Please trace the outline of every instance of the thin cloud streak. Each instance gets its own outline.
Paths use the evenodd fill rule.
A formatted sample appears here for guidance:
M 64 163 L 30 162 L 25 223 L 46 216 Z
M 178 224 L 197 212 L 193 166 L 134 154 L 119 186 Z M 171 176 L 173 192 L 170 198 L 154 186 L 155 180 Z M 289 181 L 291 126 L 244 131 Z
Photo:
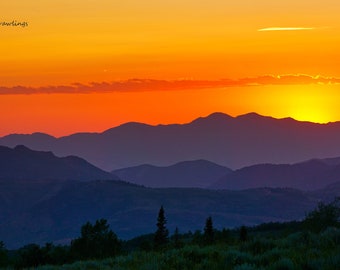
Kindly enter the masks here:
M 281 75 L 279 76 L 269 75 L 250 78 L 232 79 L 210 80 L 164 80 L 142 79 L 133 79 L 124 81 L 104 82 L 93 82 L 87 85 L 79 83 L 76 83 L 68 86 L 64 85 L 57 86 L 35 87 L 16 86 L 12 87 L 0 87 L 0 95 L 12 95 L 35 94 L 76 94 L 80 93 L 87 94 L 95 93 L 132 92 L 155 91 L 169 91 L 184 90 L 217 88 L 238 87 L 264 86 L 269 85 L 303 85 L 310 84 L 333 85 L 340 84 L 340 78 L 305 75 L 301 74 L 295 75 Z
M 263 28 L 256 30 L 260 32 L 269 31 L 298 31 L 309 30 L 313 30 L 316 28 L 310 27 L 270 27 L 266 28 Z

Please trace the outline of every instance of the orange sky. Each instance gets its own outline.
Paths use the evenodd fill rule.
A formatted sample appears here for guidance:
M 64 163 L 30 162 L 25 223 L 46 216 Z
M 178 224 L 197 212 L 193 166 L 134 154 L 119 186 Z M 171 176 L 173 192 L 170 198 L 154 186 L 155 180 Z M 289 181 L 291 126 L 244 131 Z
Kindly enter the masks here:
M 187 122 L 196 117 L 219 111 L 234 115 L 255 111 L 261 114 L 282 117 L 290 116 L 296 119 L 323 122 L 340 120 L 339 100 L 340 46 L 340 2 L 335 0 L 313 1 L 288 0 L 284 1 L 260 0 L 256 1 L 244 0 L 234 1 L 212 0 L 206 1 L 180 0 L 164 1 L 148 0 L 144 1 L 134 0 L 119 1 L 105 0 L 76 0 L 30 1 L 18 0 L 0 2 L 0 136 L 10 133 L 27 133 L 42 131 L 58 136 L 80 131 L 100 131 L 127 121 L 139 121 L 153 124 L 162 123 Z M 280 80 L 264 82 L 261 78 L 265 75 L 277 76 L 291 74 L 302 80 L 289 79 L 289 83 Z M 252 78 L 252 83 L 216 84 L 220 79 L 241 80 Z M 156 84 L 145 84 L 148 79 L 173 82 L 173 89 Z M 127 87 L 128 79 L 139 78 L 143 87 Z M 27 27 L 1 25 L 14 20 L 28 23 Z M 90 91 L 84 91 L 83 87 L 74 87 L 73 83 L 92 86 Z M 197 81 L 208 80 L 207 87 L 197 87 Z M 184 87 L 177 87 L 181 80 L 193 81 Z M 64 86 L 73 86 L 65 93 L 59 92 Z M 99 89 L 102 82 L 109 84 L 104 91 Z M 18 85 L 25 87 L 24 91 L 16 91 Z M 123 85 L 117 91 L 117 82 Z M 319 74 L 323 80 L 316 79 Z

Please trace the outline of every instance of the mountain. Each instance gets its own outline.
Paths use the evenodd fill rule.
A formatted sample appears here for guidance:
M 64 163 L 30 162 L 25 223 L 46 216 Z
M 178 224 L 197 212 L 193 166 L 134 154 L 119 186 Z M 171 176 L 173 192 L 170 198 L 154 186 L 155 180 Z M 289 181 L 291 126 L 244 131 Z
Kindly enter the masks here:
M 230 169 L 205 160 L 196 160 L 194 161 L 186 161 L 177 163 L 171 166 L 163 167 L 148 165 L 143 165 L 116 170 L 112 171 L 113 174 L 118 176 L 121 179 L 125 181 L 149 187 L 197 187 L 204 188 L 211 185 L 223 176 L 233 171 Z
M 333 158 L 331 159 L 316 159 L 294 164 L 260 164 L 242 168 L 222 177 L 216 182 L 210 186 L 210 188 L 221 189 L 229 189 L 238 190 L 261 187 L 288 187 L 306 190 L 317 190 L 340 180 L 340 169 L 339 158 Z
M 67 180 L 79 180 L 81 181 L 117 179 L 117 177 L 92 165 L 83 159 L 73 156 L 64 157 L 60 158 L 55 156 L 52 152 L 34 151 L 22 145 L 19 145 L 12 149 L 4 146 L 0 146 L 0 179 L 28 179 L 35 180 L 44 179 Z
M 309 193 L 287 188 L 262 188 L 239 191 L 217 190 L 209 190 L 193 188 L 176 188 L 158 189 L 148 188 L 117 181 L 93 181 L 89 182 L 69 181 L 34 181 L 16 180 L 14 181 L 0 181 L 0 240 L 4 241 L 8 248 L 16 248 L 32 242 L 42 244 L 52 241 L 59 243 L 69 243 L 71 239 L 79 236 L 81 226 L 88 221 L 93 222 L 97 219 L 104 218 L 108 220 L 111 227 L 120 238 L 127 239 L 141 234 L 154 232 L 156 228 L 156 220 L 160 205 L 164 205 L 168 228 L 171 234 L 177 226 L 181 232 L 202 230 L 207 217 L 211 215 L 216 228 L 231 227 L 243 225 L 253 225 L 271 221 L 284 221 L 302 219 L 306 213 L 315 207 L 320 200 L 331 199 L 340 194 L 339 185 L 317 192 Z
M 0 138 L 0 145 L 12 147 L 21 144 L 36 150 L 51 151 L 58 156 L 76 155 L 107 171 L 146 164 L 152 164 L 158 166 L 168 166 L 182 161 L 203 159 L 235 169 L 256 164 L 268 163 L 281 164 L 290 164 L 313 158 L 335 157 L 340 155 L 340 122 L 321 124 L 296 121 L 290 118 L 278 119 L 262 116 L 252 113 L 236 117 L 232 117 L 221 113 L 215 113 L 205 117 L 198 118 L 190 123 L 181 125 L 177 124 L 152 126 L 139 123 L 127 123 L 100 133 L 78 133 L 68 136 L 57 138 L 44 134 L 36 133 L 29 135 L 10 135 Z

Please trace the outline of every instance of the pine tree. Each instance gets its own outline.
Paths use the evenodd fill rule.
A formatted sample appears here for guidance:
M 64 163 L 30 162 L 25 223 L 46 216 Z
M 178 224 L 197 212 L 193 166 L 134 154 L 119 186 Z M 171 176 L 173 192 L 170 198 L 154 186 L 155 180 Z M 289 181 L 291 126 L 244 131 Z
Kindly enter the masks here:
M 166 221 L 165 214 L 163 206 L 161 206 L 161 207 L 158 214 L 157 225 L 157 230 L 155 234 L 154 240 L 154 244 L 156 249 L 164 248 L 168 242 L 168 231 L 166 228 Z
M 247 241 L 248 237 L 247 228 L 245 226 L 241 226 L 240 231 L 240 241 L 244 242 Z
M 5 247 L 5 245 L 3 241 L 0 241 L 0 267 L 5 267 L 7 265 L 8 261 L 8 256 L 7 251 Z
M 206 220 L 204 231 L 204 239 L 206 244 L 212 244 L 214 240 L 214 231 L 212 218 L 210 215 Z
M 182 247 L 183 244 L 182 243 L 180 239 L 179 231 L 178 227 L 176 227 L 174 233 L 172 237 L 173 244 L 175 248 L 179 248 Z

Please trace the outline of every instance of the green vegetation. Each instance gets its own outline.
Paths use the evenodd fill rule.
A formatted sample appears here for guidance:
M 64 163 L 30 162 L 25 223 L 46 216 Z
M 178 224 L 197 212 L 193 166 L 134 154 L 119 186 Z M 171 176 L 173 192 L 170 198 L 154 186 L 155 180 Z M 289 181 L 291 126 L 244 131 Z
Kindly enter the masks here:
M 326 204 L 322 202 L 319 203 L 317 208 L 309 213 L 306 217 L 305 222 L 307 229 L 312 230 L 316 232 L 319 232 L 326 229 L 328 227 L 335 227 L 337 226 L 339 222 L 340 212 L 340 197 L 338 197 L 332 202 L 328 204 Z
M 314 270 L 319 269 L 331 270 L 339 269 L 340 261 L 340 223 L 339 198 L 329 204 L 321 204 L 313 211 L 306 215 L 305 221 L 283 223 L 268 223 L 253 227 L 244 227 L 231 230 L 226 229 L 220 230 L 214 229 L 212 216 L 207 218 L 202 233 L 198 231 L 181 234 L 177 228 L 170 238 L 166 226 L 165 212 L 162 206 L 159 212 L 155 234 L 146 235 L 124 242 L 119 241 L 113 232 L 109 228 L 106 220 L 99 220 L 93 225 L 87 222 L 81 229 L 81 236 L 73 241 L 71 245 L 63 247 L 46 244 L 43 248 L 33 244 L 26 246 L 10 255 L 0 241 L 0 261 L 2 268 L 7 264 L 9 269 L 15 268 L 20 269 L 25 267 L 29 269 L 49 270 L 58 269 L 75 269 L 105 269 L 128 270 L 133 269 L 158 270 L 179 269 L 184 270 L 207 269 L 211 270 L 230 269 L 240 270 L 257 269 L 265 270 L 298 269 Z
M 8 260 L 7 249 L 6 251 L 5 246 L 3 242 L 1 240 L 0 243 L 0 267 L 3 267 L 7 265 L 8 264 Z
M 340 230 L 331 228 L 320 234 L 299 232 L 288 235 L 284 237 L 264 236 L 254 234 L 251 240 L 240 243 L 234 239 L 230 243 L 218 244 L 204 246 L 188 244 L 179 249 L 173 248 L 168 249 L 162 252 L 152 251 L 135 251 L 125 255 L 98 261 L 83 261 L 68 265 L 64 265 L 62 269 L 118 269 L 132 269 L 150 270 L 157 269 L 161 270 L 174 269 L 192 270 L 199 269 L 208 269 L 212 270 L 229 269 L 245 270 L 246 269 L 266 269 L 270 270 L 289 269 L 323 269 L 335 270 L 340 264 Z M 37 269 L 44 270 L 60 269 L 56 266 L 45 266 Z

